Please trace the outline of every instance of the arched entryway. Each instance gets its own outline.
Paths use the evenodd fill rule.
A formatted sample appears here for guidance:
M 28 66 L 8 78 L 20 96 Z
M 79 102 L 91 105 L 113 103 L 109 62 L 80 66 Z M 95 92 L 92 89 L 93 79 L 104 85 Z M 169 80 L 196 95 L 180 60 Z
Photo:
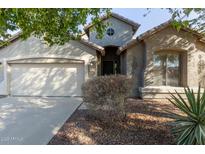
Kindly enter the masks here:
M 117 55 L 117 53 L 118 47 L 114 46 L 108 46 L 106 47 L 105 48 L 105 56 L 102 56 L 101 63 L 101 74 L 104 75 L 119 74 L 121 73 L 120 68 L 120 55 Z

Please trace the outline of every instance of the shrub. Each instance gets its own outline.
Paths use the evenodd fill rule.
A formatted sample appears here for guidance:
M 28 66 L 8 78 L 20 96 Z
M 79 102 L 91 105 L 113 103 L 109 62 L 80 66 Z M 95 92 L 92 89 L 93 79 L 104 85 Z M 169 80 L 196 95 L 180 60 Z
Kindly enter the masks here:
M 173 130 L 173 131 L 177 136 L 178 134 L 177 140 L 177 144 L 186 144 L 190 145 L 195 144 L 205 144 L 205 89 L 201 96 L 201 91 L 199 86 L 198 93 L 194 94 L 193 90 L 189 88 L 185 88 L 186 99 L 183 99 L 181 95 L 176 92 L 177 96 L 171 94 L 172 99 L 169 99 L 170 102 L 184 113 L 183 115 L 179 114 L 172 113 L 172 117 L 176 120 L 174 122 L 175 126 Z
M 108 76 L 100 76 L 93 79 L 89 80 L 83 84 L 82 89 L 83 96 L 83 100 L 85 103 L 89 110 L 91 115 L 96 117 L 105 122 L 111 123 L 114 121 L 118 120 L 122 120 L 125 116 L 125 111 L 124 107 L 125 103 L 125 98 L 128 97 L 131 91 L 131 79 L 125 76 L 121 75 L 110 75 Z

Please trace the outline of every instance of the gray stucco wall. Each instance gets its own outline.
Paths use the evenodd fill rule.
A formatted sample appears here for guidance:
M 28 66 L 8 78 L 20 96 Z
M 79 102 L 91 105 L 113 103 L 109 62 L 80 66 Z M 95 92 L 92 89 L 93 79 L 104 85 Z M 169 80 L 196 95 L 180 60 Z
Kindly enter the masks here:
M 3 71 L 3 66 L 1 62 L 0 65 L 0 84 L 2 82 L 4 78 Z
M 157 33 L 129 48 L 126 53 L 126 75 L 133 77 L 134 82 L 133 85 L 133 95 L 138 97 L 140 93 L 139 91 L 139 87 L 144 87 L 149 89 L 146 95 L 146 89 L 142 90 L 144 91 L 143 98 L 162 98 L 167 96 L 169 90 L 174 89 L 170 87 L 160 86 L 155 86 L 153 83 L 154 76 L 152 71 L 153 67 L 153 56 L 156 51 L 162 51 L 164 52 L 169 51 L 178 52 L 182 54 L 182 64 L 181 77 L 182 79 L 180 87 L 184 87 L 182 86 L 198 87 L 200 82 L 202 87 L 205 87 L 205 43 L 200 42 L 197 37 L 188 32 L 182 31 L 178 32 L 171 27 L 169 27 Z M 155 89 L 150 89 L 151 86 Z
M 144 48 L 143 44 L 141 44 L 137 43 L 137 44 L 128 49 L 127 48 L 126 59 L 126 70 L 127 70 L 126 74 L 131 77 L 133 78 L 133 96 L 139 96 L 139 87 L 142 87 L 144 82 L 143 76 L 144 68 Z
M 127 52 L 125 50 L 124 52 L 120 54 L 120 64 L 121 74 L 126 75 L 127 73 L 127 58 L 126 60 L 127 56 Z
M 199 72 L 199 63 L 205 63 L 205 48 L 205 44 L 198 41 L 196 36 L 190 33 L 186 32 L 182 30 L 178 32 L 174 29 L 171 27 L 169 27 L 155 34 L 147 39 L 145 39 L 146 49 L 146 57 L 147 59 L 146 64 L 146 68 L 144 78 L 145 82 L 145 86 L 154 86 L 153 83 L 153 79 L 154 77 L 152 72 L 153 64 L 153 56 L 154 52 L 158 51 L 163 50 L 166 52 L 166 50 L 177 52 L 183 52 L 186 58 L 184 58 L 182 63 L 187 66 L 182 69 L 183 76 L 182 80 L 184 80 L 183 82 L 183 86 L 197 87 L 198 86 L 200 81 L 204 81 L 205 79 L 205 64 L 201 66 L 201 70 Z
M 90 35 L 89 33 L 90 38 L 89 39 L 90 41 L 95 43 L 101 46 L 107 46 L 111 45 L 120 46 L 127 42 L 127 41 L 131 40 L 131 39 L 133 35 L 133 31 L 131 26 L 124 22 L 112 17 L 104 21 L 110 23 L 109 27 L 113 28 L 115 32 L 113 36 L 108 36 L 105 31 L 105 33 L 103 38 L 101 39 L 97 39 L 96 36 L 96 32 L 92 30 L 92 27 L 90 30 Z
M 95 50 L 77 41 L 71 41 L 62 46 L 59 46 L 55 45 L 50 47 L 42 42 L 42 41 L 34 37 L 31 37 L 24 41 L 20 40 L 20 39 L 10 44 L 6 47 L 0 49 L 0 61 L 3 61 L 3 59 L 8 60 L 20 59 L 25 58 L 36 58 L 40 57 L 61 58 L 66 58 L 70 59 L 83 60 L 85 63 L 85 78 L 87 79 L 92 76 L 88 73 L 88 67 L 90 63 L 94 63 L 95 70 L 94 75 L 92 71 L 92 75 L 96 76 L 97 74 L 96 67 L 97 69 L 96 63 L 97 59 L 96 52 Z

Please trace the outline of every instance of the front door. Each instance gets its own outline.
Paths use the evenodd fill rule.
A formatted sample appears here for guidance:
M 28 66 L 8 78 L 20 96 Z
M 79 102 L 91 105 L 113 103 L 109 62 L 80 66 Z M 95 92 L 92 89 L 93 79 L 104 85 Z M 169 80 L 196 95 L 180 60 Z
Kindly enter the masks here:
M 103 61 L 103 75 L 107 75 L 114 74 L 114 66 L 113 61 Z

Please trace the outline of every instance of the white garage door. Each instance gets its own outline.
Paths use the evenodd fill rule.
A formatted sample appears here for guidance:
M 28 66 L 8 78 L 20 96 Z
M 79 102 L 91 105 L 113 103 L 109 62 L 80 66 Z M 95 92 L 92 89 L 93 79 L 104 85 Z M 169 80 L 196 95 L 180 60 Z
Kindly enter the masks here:
M 11 64 L 10 87 L 10 91 L 11 95 L 20 96 L 81 96 L 81 86 L 84 81 L 84 65 L 82 64 Z

